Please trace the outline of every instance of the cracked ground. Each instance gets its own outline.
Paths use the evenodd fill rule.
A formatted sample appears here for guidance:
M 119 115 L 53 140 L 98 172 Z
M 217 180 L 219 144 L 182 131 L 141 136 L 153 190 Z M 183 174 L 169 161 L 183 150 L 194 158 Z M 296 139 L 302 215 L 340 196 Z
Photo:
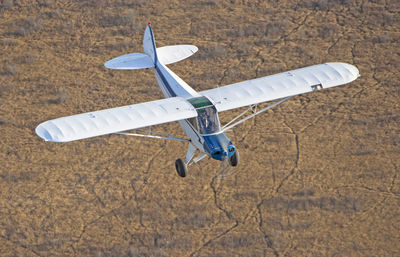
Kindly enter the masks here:
M 249 1 L 245 0 L 175 1 L 90 0 L 86 1 L 26 0 L 0 2 L 0 256 L 400 256 L 400 108 L 399 64 L 400 60 L 400 3 L 394 0 L 378 1 L 345 0 L 341 1 Z M 192 58 L 168 66 L 197 91 L 320 63 L 339 61 L 356 65 L 362 76 L 349 85 L 295 97 L 235 128 L 229 135 L 240 152 L 240 165 L 222 173 L 220 163 L 207 158 L 190 167 L 188 178 L 177 177 L 174 161 L 185 156 L 187 147 L 185 143 L 111 135 L 63 144 L 42 142 L 33 131 L 39 123 L 53 118 L 158 99 L 163 97 L 150 70 L 132 71 L 106 70 L 102 64 L 109 59 L 131 52 L 142 52 L 143 30 L 150 19 L 158 46 L 177 44 L 194 44 L 200 49 Z M 158 132 L 184 136 L 178 124 L 173 123 L 151 128 Z M 226 122 L 244 110 L 220 113 L 221 120 Z

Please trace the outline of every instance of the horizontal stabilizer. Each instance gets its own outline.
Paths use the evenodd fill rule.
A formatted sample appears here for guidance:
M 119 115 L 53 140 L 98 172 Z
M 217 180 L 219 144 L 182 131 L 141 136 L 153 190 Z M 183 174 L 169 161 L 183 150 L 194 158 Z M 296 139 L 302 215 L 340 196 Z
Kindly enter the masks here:
M 174 45 L 172 46 L 166 46 L 158 48 L 157 49 L 157 55 L 158 59 L 161 63 L 166 65 L 180 61 L 189 57 L 198 51 L 197 47 L 193 45 Z
M 141 53 L 131 53 L 129 54 L 123 55 L 110 60 L 105 63 L 105 67 L 110 69 L 131 70 L 150 68 L 154 67 L 154 64 L 152 60 L 148 55 Z

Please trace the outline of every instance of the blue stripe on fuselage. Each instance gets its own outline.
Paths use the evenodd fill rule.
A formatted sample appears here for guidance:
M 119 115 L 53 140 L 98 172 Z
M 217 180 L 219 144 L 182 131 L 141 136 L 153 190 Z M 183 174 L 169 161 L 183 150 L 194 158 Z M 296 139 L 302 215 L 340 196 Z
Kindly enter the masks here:
M 160 69 L 158 65 L 158 59 L 156 47 L 153 32 L 151 26 L 149 26 L 152 43 L 153 43 L 154 59 L 155 68 L 156 72 L 162 81 L 164 85 L 167 90 L 170 97 L 174 97 L 177 96 L 177 95 L 171 87 L 164 75 L 162 71 Z
M 169 94 L 170 97 L 174 97 L 177 96 L 177 95 L 171 87 L 164 75 L 158 66 L 157 64 L 155 67 L 156 72 L 162 81 Z

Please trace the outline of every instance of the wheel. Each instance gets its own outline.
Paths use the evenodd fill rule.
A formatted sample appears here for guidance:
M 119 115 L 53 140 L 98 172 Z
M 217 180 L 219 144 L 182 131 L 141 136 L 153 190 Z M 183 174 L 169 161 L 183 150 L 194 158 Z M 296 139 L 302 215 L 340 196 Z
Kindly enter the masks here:
M 180 177 L 186 177 L 188 170 L 187 171 L 187 166 L 182 159 L 177 159 L 175 163 L 175 165 L 177 172 Z
M 236 149 L 234 154 L 229 158 L 229 161 L 230 165 L 234 167 L 238 165 L 239 161 L 239 154 L 237 149 Z

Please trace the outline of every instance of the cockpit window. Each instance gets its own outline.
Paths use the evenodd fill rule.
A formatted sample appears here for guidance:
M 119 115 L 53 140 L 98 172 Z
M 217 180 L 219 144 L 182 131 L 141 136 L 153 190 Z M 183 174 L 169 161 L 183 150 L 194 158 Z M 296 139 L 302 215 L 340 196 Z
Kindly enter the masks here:
M 198 114 L 198 118 L 197 116 L 200 132 L 202 134 L 212 134 L 220 131 L 220 124 L 217 113 L 216 109 L 208 98 L 204 96 L 201 96 L 188 99 L 187 100 L 196 110 Z M 192 124 L 195 129 L 196 127 L 196 120 L 194 119 L 188 121 Z
M 218 132 L 220 129 L 220 125 L 216 110 L 214 106 L 210 106 L 210 107 L 201 108 L 197 109 L 198 114 L 198 118 L 200 126 L 200 132 L 203 134 L 210 134 Z

